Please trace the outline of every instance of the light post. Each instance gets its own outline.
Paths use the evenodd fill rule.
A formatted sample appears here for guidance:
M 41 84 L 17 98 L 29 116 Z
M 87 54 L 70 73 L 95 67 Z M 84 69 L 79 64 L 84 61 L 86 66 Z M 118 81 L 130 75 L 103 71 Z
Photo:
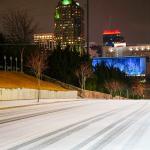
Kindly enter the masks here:
M 16 64 L 16 73 L 17 71 L 17 57 L 15 58 Z
M 12 70 L 12 56 L 10 56 L 10 62 L 11 72 Z
M 4 69 L 6 72 L 6 56 L 4 56 Z
M 23 58 L 21 56 L 21 72 L 23 72 Z
M 22 48 L 21 51 L 21 73 L 23 73 L 23 58 L 24 48 Z
M 89 0 L 87 0 L 87 54 L 89 54 Z
M 127 88 L 127 100 L 129 97 L 129 92 Z

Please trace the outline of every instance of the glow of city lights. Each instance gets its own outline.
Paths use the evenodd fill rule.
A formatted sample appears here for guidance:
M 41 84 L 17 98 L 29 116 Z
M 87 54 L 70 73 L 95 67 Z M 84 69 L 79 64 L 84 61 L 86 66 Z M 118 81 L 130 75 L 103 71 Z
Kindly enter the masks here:
M 75 3 L 79 6 L 81 5 L 77 2 Z
M 110 52 L 113 52 L 113 50 L 114 49 L 110 48 Z
M 144 47 L 142 47 L 141 49 L 143 52 L 144 48 Z

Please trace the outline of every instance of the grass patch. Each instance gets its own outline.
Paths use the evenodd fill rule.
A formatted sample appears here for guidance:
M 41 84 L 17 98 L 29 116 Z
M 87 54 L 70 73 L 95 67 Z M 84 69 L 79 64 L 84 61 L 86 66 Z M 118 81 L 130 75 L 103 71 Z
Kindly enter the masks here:
M 8 72 L 0 71 L 0 88 L 25 88 L 34 89 L 38 89 L 38 85 L 37 80 L 36 78 L 22 73 L 14 72 Z M 46 90 L 61 91 L 65 91 L 68 90 L 55 83 L 45 81 L 41 81 L 41 90 Z

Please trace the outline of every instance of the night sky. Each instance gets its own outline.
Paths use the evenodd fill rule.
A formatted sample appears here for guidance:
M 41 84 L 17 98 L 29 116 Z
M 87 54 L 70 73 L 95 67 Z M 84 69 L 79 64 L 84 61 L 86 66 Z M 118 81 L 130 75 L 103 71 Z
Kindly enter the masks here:
M 127 44 L 133 44 L 150 43 L 150 0 L 90 0 L 90 41 L 94 41 L 100 44 L 101 40 L 102 39 L 101 34 L 103 30 L 108 28 L 109 24 L 109 18 L 111 18 L 112 26 L 116 27 L 116 28 L 121 30 L 122 34 L 124 35 L 127 42 Z M 34 18 L 38 23 L 40 28 L 38 32 L 53 32 L 53 17 L 56 5 L 57 5 L 58 0 L 0 0 L 0 16 L 8 10 L 11 9 L 26 9 Z M 86 0 L 79 0 L 81 6 L 85 8 L 86 6 Z

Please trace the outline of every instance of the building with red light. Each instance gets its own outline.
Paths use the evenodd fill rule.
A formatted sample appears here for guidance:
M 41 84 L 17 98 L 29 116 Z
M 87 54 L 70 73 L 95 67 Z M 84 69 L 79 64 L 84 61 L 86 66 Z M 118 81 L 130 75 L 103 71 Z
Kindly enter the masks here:
M 147 76 L 150 75 L 150 44 L 127 45 L 124 38 L 119 30 L 105 30 L 103 33 L 103 38 L 102 59 L 105 58 L 111 59 L 115 59 L 122 58 L 122 60 L 127 57 L 131 57 L 131 60 L 137 57 L 141 58 L 145 58 L 146 62 L 143 66 L 145 69 L 146 67 L 146 71 L 145 75 Z M 127 65 L 126 63 L 125 65 Z
M 126 43 L 124 37 L 122 36 L 120 31 L 118 30 L 105 30 L 103 33 L 103 46 L 116 47 L 125 47 L 126 45 Z

